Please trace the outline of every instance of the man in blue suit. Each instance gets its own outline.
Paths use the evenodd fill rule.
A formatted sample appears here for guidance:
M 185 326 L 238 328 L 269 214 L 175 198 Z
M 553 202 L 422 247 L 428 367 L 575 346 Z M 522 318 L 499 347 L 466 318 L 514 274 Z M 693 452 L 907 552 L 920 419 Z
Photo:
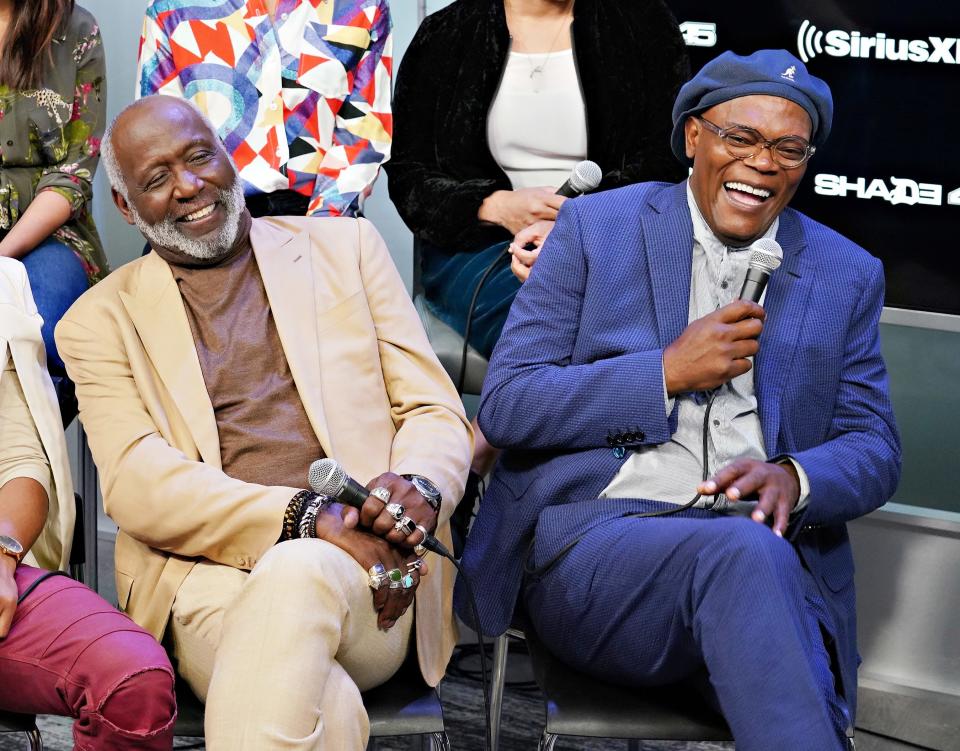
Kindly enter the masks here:
M 857 655 L 852 556 L 844 523 L 882 505 L 894 491 L 900 472 L 900 450 L 877 333 L 885 280 L 880 262 L 839 234 L 788 207 L 813 153 L 827 138 L 833 116 L 830 89 L 787 52 L 766 50 L 744 58 L 726 52 L 705 66 L 681 91 L 674 109 L 673 151 L 693 172 L 679 185 L 646 183 L 566 202 L 528 282 L 521 289 L 492 359 L 479 410 L 479 424 L 492 443 L 506 450 L 485 495 L 463 558 L 478 594 L 482 631 L 493 636 L 505 630 L 519 605 L 552 652 L 582 671 L 627 685 L 650 686 L 697 678 L 725 716 L 741 751 L 845 749 L 855 709 Z M 750 246 L 760 238 L 776 239 L 784 253 L 760 304 L 737 299 L 747 270 Z

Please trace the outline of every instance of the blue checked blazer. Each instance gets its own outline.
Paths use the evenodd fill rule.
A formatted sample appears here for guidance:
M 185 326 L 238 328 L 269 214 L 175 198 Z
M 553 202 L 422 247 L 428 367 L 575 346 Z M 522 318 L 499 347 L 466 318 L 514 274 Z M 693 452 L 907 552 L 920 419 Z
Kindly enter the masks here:
M 485 494 L 462 559 L 477 595 L 482 631 L 498 635 L 510 624 L 522 578 L 522 565 L 535 530 L 544 560 L 582 530 L 637 507 L 634 499 L 613 499 L 591 504 L 629 456 L 630 448 L 666 442 L 676 428 L 677 408 L 665 415 L 661 365 L 663 349 L 687 327 L 693 238 L 684 184 L 645 183 L 567 201 L 530 277 L 516 297 L 487 374 L 478 415 L 481 429 L 492 444 L 506 449 Z M 882 264 L 851 241 L 791 208 L 781 214 L 777 239 L 785 252 L 781 268 L 772 275 L 765 300 L 766 320 L 753 375 L 768 456 L 789 454 L 801 464 L 810 479 L 809 504 L 793 521 L 787 533 L 819 584 L 835 623 L 844 684 L 851 687 L 857 665 L 852 556 L 844 522 L 874 510 L 893 495 L 900 473 L 900 444 L 889 399 L 886 369 L 880 353 L 878 322 L 883 303 L 884 283 Z M 463 591 L 455 598 L 460 615 L 471 622 Z

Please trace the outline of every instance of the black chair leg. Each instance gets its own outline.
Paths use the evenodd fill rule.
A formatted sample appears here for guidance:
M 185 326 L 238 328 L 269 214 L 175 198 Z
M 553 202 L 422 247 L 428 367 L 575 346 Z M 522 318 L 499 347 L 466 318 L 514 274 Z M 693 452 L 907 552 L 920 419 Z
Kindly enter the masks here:
M 448 736 L 445 732 L 429 734 L 422 736 L 421 748 L 425 751 L 451 751 L 451 747 Z
M 38 729 L 35 727 L 32 729 L 25 732 L 31 751 L 43 751 L 43 744 L 41 735 Z
M 548 732 L 544 729 L 538 745 L 538 751 L 553 751 L 554 747 L 559 736 Z

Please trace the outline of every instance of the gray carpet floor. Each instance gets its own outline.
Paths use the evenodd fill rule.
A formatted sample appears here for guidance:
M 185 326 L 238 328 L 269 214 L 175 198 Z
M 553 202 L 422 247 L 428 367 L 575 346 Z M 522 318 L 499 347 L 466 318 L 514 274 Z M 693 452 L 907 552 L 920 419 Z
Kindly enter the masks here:
M 505 692 L 501 728 L 500 751 L 532 751 L 536 749 L 544 719 L 542 698 L 535 689 L 510 686 L 514 682 L 527 680 L 529 676 L 524 655 L 511 656 L 507 687 Z M 440 688 L 446 726 L 453 751 L 480 751 L 484 748 L 483 713 L 480 685 L 476 680 L 457 675 L 446 678 Z M 56 717 L 41 717 L 37 720 L 43 736 L 45 751 L 67 751 L 73 747 L 69 719 Z M 624 751 L 628 745 L 623 741 L 563 738 L 556 744 L 557 751 L 580 749 L 584 751 Z M 732 749 L 732 744 L 714 743 L 649 743 L 641 746 L 642 751 L 718 751 Z M 407 738 L 382 738 L 370 747 L 379 751 L 403 751 L 420 748 L 418 740 Z M 28 748 L 22 735 L 0 734 L 0 751 L 12 751 Z M 204 749 L 196 739 L 178 738 L 174 747 L 178 749 Z
M 528 677 L 524 657 L 511 654 L 507 688 L 505 693 L 501 729 L 501 751 L 532 751 L 536 749 L 544 719 L 542 696 L 535 691 L 509 683 L 526 681 Z M 468 678 L 455 675 L 445 679 L 440 688 L 446 726 L 453 751 L 483 751 L 483 712 L 479 682 Z M 59 717 L 39 717 L 38 721 L 43 737 L 45 751 L 68 751 L 73 748 L 70 721 Z M 555 747 L 557 751 L 626 751 L 626 741 L 561 738 Z M 920 747 L 873 735 L 862 730 L 857 733 L 857 751 L 922 751 Z M 641 751 L 733 751 L 733 743 L 683 743 L 657 742 L 640 744 Z M 383 738 L 370 746 L 377 751 L 404 751 L 421 748 L 418 739 L 400 738 Z M 22 734 L 0 734 L 0 751 L 19 751 L 28 747 Z M 204 749 L 202 742 L 188 738 L 177 738 L 174 745 L 175 750 Z
M 529 681 L 530 675 L 525 656 L 511 654 L 508 672 L 508 685 L 505 693 L 501 729 L 501 751 L 532 751 L 536 749 L 544 719 L 542 697 L 535 692 L 513 688 L 509 683 Z M 482 751 L 484 744 L 482 695 L 479 682 L 465 677 L 451 676 L 439 686 L 448 733 L 453 751 Z M 68 751 L 73 748 L 70 720 L 61 717 L 43 716 L 38 718 L 38 726 L 42 733 L 45 751 Z M 104 534 L 98 546 L 99 593 L 110 602 L 116 602 L 116 595 L 113 580 L 113 539 Z M 581 739 L 563 739 L 556 746 L 556 750 L 582 749 L 586 751 L 609 751 L 626 749 L 626 741 L 592 741 Z M 643 746 L 643 751 L 718 751 L 732 748 L 732 744 L 707 744 L 660 743 Z M 375 748 L 379 751 L 405 751 L 411 748 L 420 748 L 419 743 L 406 739 L 385 739 L 377 740 Z M 23 734 L 0 734 L 0 751 L 19 751 L 28 747 Z M 185 750 L 205 748 L 195 739 L 182 738 L 176 740 L 174 748 Z
M 475 704 L 479 699 L 479 689 L 463 679 L 450 679 L 440 688 L 448 733 L 453 751 L 483 751 L 483 728 L 482 709 Z M 533 751 L 537 746 L 543 717 L 542 706 L 537 698 L 523 695 L 517 697 L 508 689 L 505 699 L 500 749 L 504 751 Z M 53 717 L 40 717 L 37 722 L 43 736 L 45 751 L 68 751 L 73 748 L 69 721 L 65 718 Z M 585 751 L 624 751 L 628 745 L 623 741 L 563 738 L 556 745 L 556 751 L 578 749 Z M 719 751 L 733 748 L 732 744 L 712 743 L 691 744 L 679 743 L 650 743 L 641 745 L 642 751 Z M 405 738 L 383 738 L 370 746 L 378 751 L 403 751 L 420 748 L 418 742 Z M 26 750 L 27 745 L 23 736 L 18 734 L 0 734 L 0 751 Z M 194 739 L 178 738 L 173 746 L 177 749 L 205 749 Z
M 532 677 L 525 655 L 511 651 L 501 724 L 501 751 L 535 751 L 544 722 L 543 696 L 527 687 Z M 479 682 L 458 674 L 445 679 L 439 689 L 444 711 L 445 722 L 453 751 L 482 751 L 484 747 L 482 695 Z M 68 751 L 73 748 L 70 720 L 60 717 L 41 716 L 37 721 L 43 737 L 45 751 Z M 99 544 L 99 591 L 108 601 L 115 602 L 116 596 L 113 581 L 113 539 L 108 537 Z M 624 751 L 628 744 L 624 741 L 563 738 L 556 744 L 557 751 Z M 641 751 L 732 751 L 733 743 L 690 743 L 658 742 L 642 744 Z M 860 731 L 857 737 L 858 751 L 916 751 L 918 747 L 882 738 Z M 404 751 L 421 748 L 418 741 L 384 738 L 370 746 L 378 751 Z M 28 747 L 23 734 L 0 734 L 0 751 L 19 751 Z M 189 738 L 177 738 L 174 749 L 204 749 L 202 742 Z M 463 667 L 475 668 L 468 660 Z

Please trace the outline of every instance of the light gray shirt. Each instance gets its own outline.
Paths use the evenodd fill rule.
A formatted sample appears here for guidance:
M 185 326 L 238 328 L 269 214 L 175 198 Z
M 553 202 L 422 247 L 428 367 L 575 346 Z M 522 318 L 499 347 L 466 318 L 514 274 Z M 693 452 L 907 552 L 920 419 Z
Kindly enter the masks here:
M 642 447 L 633 452 L 600 497 L 645 498 L 679 504 L 690 502 L 703 478 L 703 426 L 707 403 L 707 395 L 700 393 L 685 393 L 669 399 L 664 382 L 665 410 L 670 415 L 676 401 L 678 405 L 677 429 L 669 441 L 655 446 Z M 688 322 L 692 322 L 735 300 L 739 295 L 748 267 L 750 254 L 746 248 L 728 248 L 711 231 L 698 208 L 688 182 L 687 199 L 694 231 Z M 719 387 L 711 410 L 707 436 L 708 476 L 735 459 L 745 456 L 763 461 L 767 459 L 751 369 Z M 802 506 L 809 491 L 807 478 L 798 464 L 791 459 L 800 477 L 801 492 L 797 510 Z M 704 498 L 696 505 L 722 511 L 729 503 L 721 495 L 714 506 L 714 497 Z M 777 218 L 765 234 L 766 238 L 775 238 L 779 224 Z

